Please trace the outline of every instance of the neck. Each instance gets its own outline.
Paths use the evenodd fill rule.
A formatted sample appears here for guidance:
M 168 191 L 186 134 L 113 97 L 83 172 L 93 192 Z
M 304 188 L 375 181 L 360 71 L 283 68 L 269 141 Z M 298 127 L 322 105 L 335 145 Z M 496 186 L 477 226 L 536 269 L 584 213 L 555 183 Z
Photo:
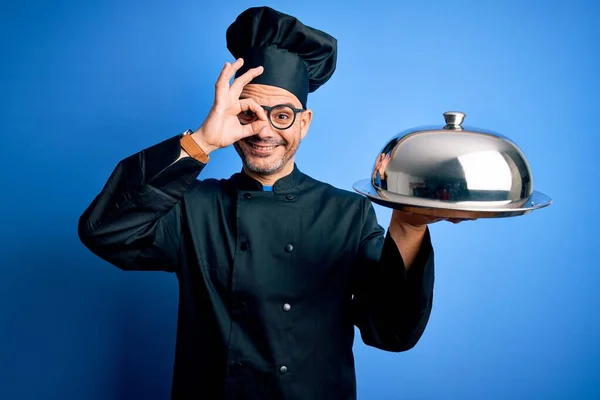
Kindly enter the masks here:
M 290 159 L 281 169 L 269 174 L 265 174 L 257 173 L 248 169 L 244 164 L 243 168 L 245 173 L 249 176 L 261 183 L 264 186 L 273 186 L 277 180 L 288 175 L 292 173 L 294 168 L 294 160 Z

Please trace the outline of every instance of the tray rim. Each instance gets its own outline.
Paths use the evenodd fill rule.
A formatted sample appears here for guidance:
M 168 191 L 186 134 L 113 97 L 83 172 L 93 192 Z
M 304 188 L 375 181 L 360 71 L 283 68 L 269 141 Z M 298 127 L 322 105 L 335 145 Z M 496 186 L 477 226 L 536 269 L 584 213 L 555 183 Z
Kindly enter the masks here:
M 353 185 L 353 189 L 358 193 L 367 197 L 375 203 L 385 207 L 396 209 L 413 209 L 410 211 L 430 215 L 433 213 L 429 212 L 425 210 L 431 210 L 435 212 L 454 214 L 467 213 L 476 213 L 483 217 L 489 214 L 490 217 L 512 216 L 521 215 L 546 207 L 552 204 L 552 200 L 549 196 L 542 192 L 534 190 L 523 206 L 511 208 L 503 207 L 482 207 L 484 208 L 455 205 L 451 207 L 436 206 L 419 202 L 417 197 L 414 201 L 399 202 L 392 199 L 387 199 L 380 196 L 376 188 L 372 184 L 369 178 L 356 181 Z

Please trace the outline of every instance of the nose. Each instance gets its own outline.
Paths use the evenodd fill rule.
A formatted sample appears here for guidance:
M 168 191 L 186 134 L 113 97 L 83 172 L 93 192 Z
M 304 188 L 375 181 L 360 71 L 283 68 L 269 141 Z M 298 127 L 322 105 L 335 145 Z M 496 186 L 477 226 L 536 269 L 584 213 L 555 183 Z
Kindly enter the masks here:
M 275 137 L 276 135 L 268 121 L 259 121 L 261 122 L 257 122 L 257 126 L 255 127 L 256 135 L 257 136 L 262 139 L 266 139 Z

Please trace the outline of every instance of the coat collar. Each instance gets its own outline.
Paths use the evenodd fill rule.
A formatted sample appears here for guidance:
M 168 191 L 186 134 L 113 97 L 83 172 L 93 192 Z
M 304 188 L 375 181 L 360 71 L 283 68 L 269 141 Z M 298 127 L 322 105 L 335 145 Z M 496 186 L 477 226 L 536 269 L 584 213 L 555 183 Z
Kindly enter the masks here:
M 294 162 L 294 167 L 292 172 L 276 181 L 273 187 L 273 192 L 280 192 L 292 189 L 301 184 L 306 179 L 306 175 L 300 171 Z M 261 183 L 256 180 L 245 173 L 243 169 L 238 173 L 234 174 L 231 178 L 231 180 L 236 189 L 241 190 L 262 191 L 263 187 Z

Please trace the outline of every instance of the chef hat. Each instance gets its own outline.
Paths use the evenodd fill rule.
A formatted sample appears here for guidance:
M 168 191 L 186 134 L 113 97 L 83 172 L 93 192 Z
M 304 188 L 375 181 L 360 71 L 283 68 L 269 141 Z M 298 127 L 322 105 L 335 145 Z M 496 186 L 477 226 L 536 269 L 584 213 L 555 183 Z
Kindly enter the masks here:
M 285 89 L 294 94 L 306 109 L 308 93 L 312 93 L 329 80 L 335 71 L 337 58 L 337 40 L 326 33 L 305 25 L 295 18 L 268 7 L 252 7 L 241 13 L 226 31 L 227 47 L 235 59 L 244 58 L 244 66 L 236 72 L 236 78 L 250 69 L 261 65 L 265 68 L 261 75 L 253 79 L 252 83 L 271 85 Z

